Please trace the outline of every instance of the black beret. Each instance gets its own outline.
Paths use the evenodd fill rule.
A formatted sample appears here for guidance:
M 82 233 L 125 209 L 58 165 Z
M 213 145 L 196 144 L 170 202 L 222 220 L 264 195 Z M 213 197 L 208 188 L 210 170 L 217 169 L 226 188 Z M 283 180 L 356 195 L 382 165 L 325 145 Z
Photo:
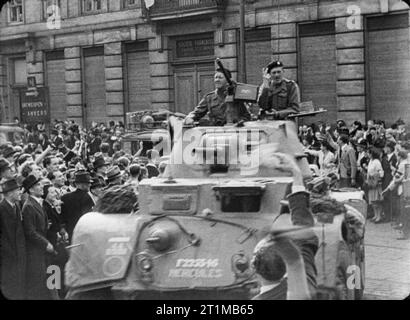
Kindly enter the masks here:
M 283 63 L 281 61 L 275 60 L 271 62 L 265 67 L 267 68 L 267 72 L 270 73 L 270 72 L 273 68 L 284 67 Z

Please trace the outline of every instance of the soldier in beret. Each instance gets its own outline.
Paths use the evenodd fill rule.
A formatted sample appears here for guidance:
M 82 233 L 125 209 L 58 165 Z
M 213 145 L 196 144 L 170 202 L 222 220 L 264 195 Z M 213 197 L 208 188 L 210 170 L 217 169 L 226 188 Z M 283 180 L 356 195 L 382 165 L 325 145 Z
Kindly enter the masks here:
M 300 97 L 300 93 L 299 88 L 295 81 L 284 78 L 284 71 L 282 62 L 278 61 L 271 61 L 263 71 L 263 82 L 260 88 L 260 94 L 258 100 L 259 107 L 261 108 L 261 117 L 263 118 L 267 115 L 273 116 L 274 119 L 278 120 L 282 120 L 291 114 L 299 113 Z

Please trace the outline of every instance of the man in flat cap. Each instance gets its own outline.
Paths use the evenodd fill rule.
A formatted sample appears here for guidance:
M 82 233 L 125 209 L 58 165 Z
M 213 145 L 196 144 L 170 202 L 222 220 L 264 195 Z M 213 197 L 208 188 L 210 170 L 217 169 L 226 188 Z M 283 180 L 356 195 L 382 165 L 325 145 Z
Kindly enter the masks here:
M 185 119 L 185 124 L 191 124 L 196 121 L 198 121 L 206 115 L 209 117 L 209 120 L 212 125 L 221 126 L 225 125 L 227 121 L 227 104 L 225 100 L 227 96 L 228 82 L 221 69 L 217 69 L 214 76 L 214 82 L 216 90 L 206 94 L 195 109 L 190 113 L 189 113 Z M 234 122 L 238 122 L 242 120 L 246 121 L 251 119 L 250 113 L 242 102 L 234 102 L 234 106 L 238 111 L 238 119 L 234 119 Z M 230 71 L 227 69 L 228 77 L 231 77 Z
M 300 93 L 299 88 L 295 81 L 284 78 L 284 67 L 281 61 L 271 61 L 263 71 L 263 82 L 260 88 L 260 94 L 258 100 L 259 107 L 261 108 L 261 117 L 263 118 L 269 115 L 276 120 L 282 120 L 287 118 L 291 114 L 299 113 L 300 97 Z

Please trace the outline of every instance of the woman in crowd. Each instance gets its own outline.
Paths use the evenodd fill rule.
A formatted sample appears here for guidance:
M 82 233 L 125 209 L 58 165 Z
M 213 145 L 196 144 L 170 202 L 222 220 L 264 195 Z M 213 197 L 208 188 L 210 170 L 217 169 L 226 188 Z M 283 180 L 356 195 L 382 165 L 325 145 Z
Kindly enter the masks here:
M 47 215 L 48 223 L 47 238 L 56 250 L 56 256 L 49 256 L 49 264 L 53 264 L 58 265 L 63 267 L 66 262 L 68 257 L 64 247 L 64 243 L 68 243 L 68 235 L 63 226 L 61 219 L 61 202 L 59 199 L 59 194 L 57 188 L 50 184 L 44 186 L 43 199 L 43 208 Z
M 384 173 L 380 160 L 380 153 L 375 147 L 371 147 L 369 151 L 369 161 L 367 171 L 367 176 L 368 198 L 369 204 L 372 208 L 374 213 L 374 217 L 370 220 L 376 223 L 382 222 L 383 214 L 383 209 L 382 200 L 383 200 L 381 183 Z
M 336 166 L 335 162 L 336 160 L 334 155 L 330 150 L 330 146 L 328 142 L 324 140 L 323 140 L 319 142 L 320 144 L 320 150 L 318 151 L 305 148 L 305 152 L 313 156 L 318 157 L 318 163 L 321 175 L 326 176 L 330 173 L 334 172 L 336 170 Z
M 398 230 L 400 234 L 398 239 L 403 240 L 408 239 L 410 235 L 410 218 L 409 209 L 406 209 L 405 202 L 406 193 L 403 187 L 403 181 L 406 177 L 406 170 L 410 164 L 408 157 L 408 152 L 404 150 L 398 151 L 398 169 L 394 176 L 394 184 L 390 189 L 396 189 L 397 194 L 398 198 L 398 205 L 396 206 L 399 210 L 398 220 L 395 224 L 393 228 Z
M 45 149 L 46 150 L 50 143 L 47 135 L 43 132 L 42 131 L 39 135 L 39 144 L 44 152 Z

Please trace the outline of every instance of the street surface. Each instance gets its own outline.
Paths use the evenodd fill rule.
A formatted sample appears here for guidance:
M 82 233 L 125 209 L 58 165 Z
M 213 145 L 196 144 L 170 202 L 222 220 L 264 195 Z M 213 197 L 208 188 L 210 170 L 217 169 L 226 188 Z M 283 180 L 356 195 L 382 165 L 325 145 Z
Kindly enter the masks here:
M 374 299 L 381 300 L 402 300 L 410 294 L 410 240 L 397 240 L 398 234 L 396 230 L 392 229 L 390 223 L 376 224 L 367 221 L 365 238 L 366 262 L 366 276 L 365 293 L 364 300 L 370 300 Z

